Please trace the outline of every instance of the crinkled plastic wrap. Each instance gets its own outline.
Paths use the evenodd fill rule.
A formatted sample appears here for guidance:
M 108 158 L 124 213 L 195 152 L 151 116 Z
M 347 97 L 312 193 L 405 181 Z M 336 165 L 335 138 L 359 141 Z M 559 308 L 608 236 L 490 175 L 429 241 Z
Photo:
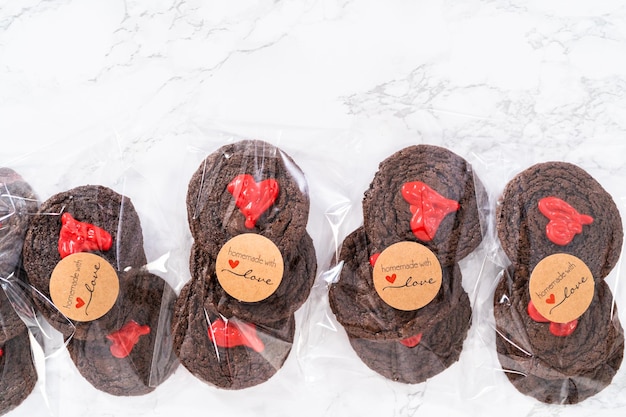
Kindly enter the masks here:
M 105 140 L 68 149 L 62 160 L 50 161 L 48 185 L 38 192 L 43 201 L 28 212 L 28 221 L 22 233 L 23 246 L 20 250 L 23 268 L 3 285 L 23 319 L 34 334 L 40 336 L 45 354 L 47 370 L 51 370 L 44 391 L 56 401 L 68 392 L 90 393 L 80 384 L 90 385 L 100 392 L 117 396 L 140 396 L 151 392 L 171 375 L 177 367 L 178 361 L 172 350 L 171 319 L 175 293 L 164 277 L 168 274 L 163 261 L 169 254 L 159 252 L 152 216 L 159 211 L 157 206 L 137 207 L 131 195 L 137 193 L 140 204 L 149 204 L 150 186 L 133 168 L 125 165 L 115 146 L 115 141 Z M 52 403 L 50 412 L 64 414 L 60 410 L 70 404 Z M 149 213 L 147 228 L 141 219 L 147 208 Z M 83 166 L 92 175 L 76 176 Z M 59 366 L 64 359 L 73 366 Z
M 9 168 L 0 168 L 0 334 L 0 414 L 4 414 L 18 406 L 32 393 L 38 380 L 38 376 L 31 348 L 31 337 L 23 317 L 26 322 L 33 317 L 29 308 L 28 296 L 23 294 L 19 288 L 14 289 L 12 285 L 24 275 L 21 266 L 21 256 L 23 240 L 31 217 L 37 210 L 38 203 L 37 196 L 28 183 L 15 171 Z
M 613 198 L 596 179 L 579 166 L 570 163 L 549 161 L 537 163 L 518 172 L 506 185 L 498 200 L 495 220 L 497 240 L 506 260 L 499 275 L 493 297 L 496 348 L 499 362 L 510 383 L 520 392 L 541 402 L 552 404 L 575 404 L 597 395 L 611 384 L 622 363 L 624 347 L 624 332 L 618 316 L 618 304 L 606 279 L 615 268 L 622 251 L 623 227 L 620 212 Z
M 458 263 L 480 245 L 485 232 L 485 208 L 488 195 L 469 162 L 445 148 L 429 145 L 413 145 L 402 149 L 382 161 L 363 199 L 363 224 L 343 240 L 329 294 L 330 306 L 336 319 L 346 331 L 350 345 L 365 365 L 388 379 L 408 384 L 417 384 L 437 376 L 459 360 L 472 320 L 470 297 L 463 286 L 463 277 Z
M 215 387 L 234 390 L 248 388 L 268 381 L 283 365 L 293 347 L 296 322 L 294 314 L 307 299 L 316 278 L 317 260 L 313 242 L 307 231 L 310 204 L 308 186 L 304 174 L 295 161 L 280 148 L 260 140 L 232 140 L 207 155 L 194 148 L 194 155 L 203 159 L 189 180 L 186 197 L 187 218 L 193 241 L 189 258 L 190 279 L 183 287 L 176 301 L 172 331 L 174 336 L 174 349 L 184 367 L 201 380 Z

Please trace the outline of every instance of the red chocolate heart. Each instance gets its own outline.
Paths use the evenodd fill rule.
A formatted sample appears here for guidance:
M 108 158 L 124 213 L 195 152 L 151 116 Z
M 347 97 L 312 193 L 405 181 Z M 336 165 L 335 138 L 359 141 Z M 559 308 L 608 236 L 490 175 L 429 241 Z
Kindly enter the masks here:
M 128 356 L 139 340 L 140 336 L 146 335 L 150 333 L 150 327 L 146 325 L 142 326 L 132 320 L 127 323 L 119 330 L 106 336 L 109 340 L 113 342 L 110 347 L 110 351 L 113 356 L 117 358 L 124 358 Z
M 273 179 L 267 179 L 258 183 L 254 179 L 250 174 L 244 174 L 236 177 L 228 184 L 227 189 L 234 197 L 236 205 L 245 218 L 245 227 L 251 229 L 255 227 L 257 221 L 266 210 L 273 205 L 279 193 L 279 186 L 277 181 Z
M 380 255 L 380 253 L 374 253 L 369 259 L 369 261 L 371 266 L 374 267 L 377 260 Z
M 442 196 L 423 182 L 418 181 L 405 183 L 402 187 L 402 196 L 410 205 L 410 210 L 413 216 L 410 222 L 411 230 L 418 239 L 422 241 L 431 241 L 436 234 L 440 224 L 447 215 L 458 210 L 460 206 L 458 202 L 446 198 Z
M 255 325 L 250 323 L 237 322 L 226 320 L 219 318 L 212 323 L 208 330 L 208 336 L 210 340 L 214 342 L 218 347 L 231 348 L 239 346 L 246 346 L 257 352 L 263 352 L 264 348 L 264 344 L 257 334 Z
M 407 347 L 411 348 L 417 346 L 421 341 L 423 333 L 419 333 L 419 334 L 400 340 L 400 343 Z
M 531 300 L 528 305 L 527 311 L 531 319 L 537 322 L 544 323 L 550 323 L 549 330 L 552 335 L 559 337 L 565 337 L 570 335 L 574 332 L 576 328 L 578 323 L 577 319 L 567 323 L 558 323 L 552 322 L 539 313 Z M 551 293 L 551 297 L 555 296 Z
M 75 253 L 93 251 L 97 250 L 102 251 L 106 251 L 110 249 L 112 245 L 112 237 L 107 231 L 91 224 L 75 220 L 71 214 L 66 212 L 61 217 L 62 226 L 59 234 L 58 249 L 61 259 Z
M 583 229 L 583 225 L 590 225 L 594 219 L 590 216 L 581 214 L 566 202 L 556 197 L 547 197 L 542 199 L 538 203 L 539 211 L 550 220 L 546 227 L 546 235 L 550 241 L 560 246 L 564 246 L 570 243 L 576 234 L 582 233 Z

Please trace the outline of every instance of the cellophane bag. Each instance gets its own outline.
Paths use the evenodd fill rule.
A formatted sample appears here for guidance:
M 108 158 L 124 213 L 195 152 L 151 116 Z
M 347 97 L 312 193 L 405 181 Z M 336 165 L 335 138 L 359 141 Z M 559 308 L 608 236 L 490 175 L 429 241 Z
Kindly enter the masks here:
M 337 394 L 329 403 L 326 416 L 362 413 L 387 415 L 438 412 L 474 408 L 478 413 L 482 405 L 469 402 L 481 394 L 474 370 L 480 367 L 482 343 L 476 317 L 479 281 L 489 245 L 489 194 L 483 181 L 486 175 L 484 162 L 469 148 L 450 149 L 437 135 L 432 138 L 401 130 L 390 139 L 378 136 L 392 134 L 390 130 L 383 132 L 372 129 L 365 123 L 350 130 L 348 141 L 337 145 L 336 153 L 350 156 L 342 160 L 343 199 L 326 218 L 333 228 L 333 258 L 321 275 L 324 285 L 315 296 L 319 301 L 309 311 L 308 353 L 305 361 L 311 384 L 326 384 L 328 390 Z
M 526 146 L 505 147 L 489 161 L 493 167 L 492 198 L 494 202 L 492 240 L 488 266 L 484 269 L 481 281 L 481 329 L 486 351 L 492 354 L 480 370 L 494 402 L 503 403 L 513 398 L 519 406 L 511 410 L 512 415 L 541 415 L 545 413 L 566 413 L 570 415 L 587 415 L 601 409 L 616 410 L 625 406 L 621 395 L 625 382 L 622 363 L 624 346 L 623 317 L 622 309 L 623 291 L 620 285 L 624 204 L 622 189 L 625 174 L 616 169 L 613 161 L 620 148 L 594 146 L 591 141 L 567 152 L 558 147 Z
M 159 207 L 155 185 L 134 166 L 134 161 L 123 151 L 123 141 L 112 132 L 104 129 L 97 135 L 91 130 L 64 141 L 46 152 L 45 162 L 38 164 L 29 156 L 29 164 L 45 173 L 32 182 L 39 198 L 38 208 L 30 214 L 24 237 L 21 274 L 9 282 L 10 291 L 20 295 L 15 304 L 30 314 L 30 325 L 41 337 L 45 359 L 47 379 L 44 389 L 47 398 L 53 399 L 48 406 L 51 415 L 81 415 L 115 410 L 122 404 L 132 409 L 144 409 L 155 401 L 153 393 L 177 369 L 178 361 L 172 350 L 171 317 L 175 294 L 170 282 L 178 281 L 167 267 L 168 249 L 171 233 Z M 89 142 L 83 139 L 87 133 L 93 138 Z

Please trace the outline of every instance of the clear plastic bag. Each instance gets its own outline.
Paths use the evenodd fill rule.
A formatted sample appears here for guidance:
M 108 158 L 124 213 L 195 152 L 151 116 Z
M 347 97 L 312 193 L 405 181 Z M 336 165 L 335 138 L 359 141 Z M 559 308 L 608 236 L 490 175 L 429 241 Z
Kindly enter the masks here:
M 125 159 L 118 140 L 105 136 L 88 144 L 78 139 L 64 141 L 58 152 L 29 154 L 21 162 L 26 171 L 35 171 L 43 165 L 48 176 L 37 176 L 37 192 L 43 201 L 37 210 L 30 213 L 24 240 L 22 273 L 6 281 L 7 293 L 34 336 L 40 342 L 45 366 L 45 383 L 42 387 L 51 415 L 68 415 L 64 410 L 89 408 L 111 399 L 106 396 L 140 396 L 151 392 L 173 373 L 179 363 L 172 351 L 171 318 L 175 292 L 167 281 L 175 281 L 165 262 L 169 255 L 163 243 L 168 231 L 161 212 L 153 199 L 152 185 Z M 82 398 L 78 402 L 70 400 L 76 396 Z
M 176 351 L 183 365 L 198 378 L 217 387 L 229 389 L 247 388 L 265 382 L 281 368 L 292 348 L 295 330 L 295 313 L 307 299 L 316 276 L 317 261 L 312 240 L 306 231 L 310 206 L 308 185 L 303 173 L 294 160 L 278 147 L 259 140 L 242 140 L 226 144 L 203 158 L 195 173 L 191 176 L 187 191 L 187 217 L 193 240 L 190 259 L 191 280 L 183 287 L 177 302 L 173 329 Z

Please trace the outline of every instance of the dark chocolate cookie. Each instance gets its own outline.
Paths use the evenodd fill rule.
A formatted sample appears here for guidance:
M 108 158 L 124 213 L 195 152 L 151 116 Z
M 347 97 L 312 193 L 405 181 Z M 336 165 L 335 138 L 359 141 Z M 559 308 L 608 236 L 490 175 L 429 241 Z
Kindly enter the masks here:
M 508 183 L 500 199 L 496 212 L 498 236 L 504 251 L 514 265 L 523 265 L 532 270 L 538 262 L 549 255 L 557 253 L 566 253 L 578 257 L 588 266 L 596 280 L 606 277 L 615 265 L 620 255 L 623 239 L 622 223 L 618 208 L 612 198 L 595 179 L 582 169 L 572 164 L 561 162 L 547 162 L 534 165 L 519 174 Z
M 234 236 L 244 233 L 257 233 L 269 239 L 281 249 L 293 247 L 298 244 L 305 233 L 309 210 L 308 186 L 303 173 L 290 157 L 278 148 L 262 141 L 247 140 L 223 146 L 205 159 L 190 180 L 187 196 L 187 208 L 189 225 L 196 244 L 211 252 L 215 242 L 224 243 Z
M 0 278 L 8 278 L 19 263 L 25 234 L 31 217 L 37 212 L 38 206 L 37 197 L 29 184 L 25 182 L 19 174 L 8 168 L 0 168 Z
M 364 228 L 358 228 L 344 240 L 339 259 L 344 262 L 338 282 L 331 285 L 329 296 L 330 306 L 337 319 L 351 336 L 373 340 L 394 340 L 410 337 L 420 332 L 425 332 L 455 310 L 463 297 L 467 297 L 462 285 L 462 276 L 457 264 L 443 268 L 443 282 L 438 294 L 429 304 L 417 310 L 409 311 L 398 310 L 385 303 L 379 296 L 374 288 L 370 260 L 372 246 Z
M 139 218 L 130 199 L 102 186 L 91 185 L 78 187 L 55 195 L 42 204 L 37 215 L 32 218 L 26 236 L 23 252 L 23 261 L 29 282 L 34 288 L 33 297 L 35 304 L 53 326 L 67 336 L 72 334 L 77 338 L 83 338 L 84 324 L 70 321 L 54 307 L 50 301 L 50 278 L 55 267 L 62 259 L 60 253 L 61 249 L 60 238 L 63 222 L 67 221 L 70 226 L 74 220 L 87 223 L 107 232 L 111 238 L 107 249 L 90 247 L 87 251 L 99 256 L 109 262 L 118 273 L 131 268 L 139 268 L 147 263 L 143 245 L 143 236 Z M 75 243 L 66 244 L 66 249 Z
M 0 343 L 0 414 L 4 414 L 13 409 L 23 402 L 33 390 L 37 380 L 37 376 L 32 357 L 28 332 L 24 325 L 22 331 L 13 337 Z
M 351 345 L 363 362 L 373 370 L 389 379 L 400 382 L 414 384 L 423 382 L 429 378 L 442 372 L 459 359 L 467 333 L 471 323 L 471 309 L 468 295 L 463 293 L 460 300 L 451 312 L 425 332 L 402 341 L 398 340 L 371 340 L 349 336 Z
M 621 364 L 624 346 L 624 337 L 611 291 L 603 280 L 596 281 L 594 296 L 589 308 L 578 320 L 575 330 L 567 336 L 557 336 L 551 332 L 549 323 L 534 321 L 528 311 L 530 297 L 528 287 L 528 271 L 522 268 L 516 270 L 510 267 L 505 273 L 494 294 L 494 313 L 496 321 L 497 348 L 500 362 L 508 377 L 519 390 L 545 402 L 556 403 L 575 403 L 595 394 L 608 385 Z M 530 378 L 526 381 L 522 376 Z
M 215 275 L 215 255 L 210 255 L 195 243 L 192 248 L 190 260 L 191 279 L 204 281 L 206 286 L 204 290 L 207 301 L 215 306 L 216 310 L 221 314 L 229 318 L 234 316 L 245 321 L 252 321 L 258 324 L 272 324 L 279 320 L 287 318 L 293 314 L 307 299 L 316 276 L 317 263 L 313 243 L 309 235 L 305 233 L 297 244 L 289 251 L 283 254 L 284 270 L 282 281 L 274 293 L 264 300 L 256 302 L 242 302 L 229 295 L 221 286 Z
M 66 342 L 71 357 L 80 373 L 97 389 L 114 395 L 123 396 L 143 395 L 151 391 L 168 377 L 175 370 L 178 363 L 172 349 L 172 339 L 170 322 L 175 298 L 175 293 L 167 283 L 155 275 L 139 270 L 133 270 L 122 275 L 121 282 L 122 286 L 116 307 L 106 314 L 116 316 L 106 322 L 110 327 L 106 328 L 101 321 L 97 320 L 87 327 L 85 336 L 82 340 L 74 337 Z
M 257 325 L 234 318 L 227 319 L 217 313 L 213 306 L 204 301 L 202 280 L 195 280 L 185 284 L 176 302 L 173 322 L 174 350 L 178 356 L 182 365 L 198 378 L 217 387 L 228 389 L 242 389 L 262 383 L 269 379 L 281 368 L 291 349 L 295 330 L 295 321 L 292 315 L 271 325 Z
M 479 206 L 486 203 L 486 193 L 481 183 L 469 163 L 459 156 L 443 148 L 427 145 L 417 145 L 402 149 L 382 162 L 363 200 L 364 228 L 369 238 L 372 252 L 380 252 L 397 241 L 416 241 L 424 245 L 434 252 L 442 265 L 448 266 L 465 257 L 482 242 L 481 213 Z
M 14 309 L 6 295 L 4 289 L 0 288 L 0 344 L 4 343 L 5 341 L 14 337 L 25 330 L 25 326 L 24 323 Z

